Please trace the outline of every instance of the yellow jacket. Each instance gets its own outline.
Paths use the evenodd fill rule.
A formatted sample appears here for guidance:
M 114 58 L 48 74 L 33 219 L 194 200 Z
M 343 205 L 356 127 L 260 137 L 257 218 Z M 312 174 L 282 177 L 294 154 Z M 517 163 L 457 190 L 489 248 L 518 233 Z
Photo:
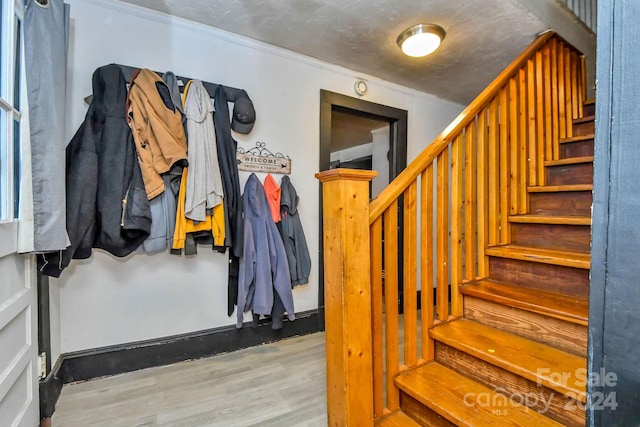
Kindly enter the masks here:
M 214 246 L 223 246 L 225 237 L 224 213 L 223 202 L 212 209 L 212 215 L 207 215 L 205 221 L 195 223 L 193 220 L 186 218 L 184 209 L 185 205 L 186 187 L 188 176 L 188 168 L 184 168 L 177 202 L 176 223 L 173 240 L 172 249 L 184 249 L 187 233 L 202 231 L 211 231 L 214 239 Z

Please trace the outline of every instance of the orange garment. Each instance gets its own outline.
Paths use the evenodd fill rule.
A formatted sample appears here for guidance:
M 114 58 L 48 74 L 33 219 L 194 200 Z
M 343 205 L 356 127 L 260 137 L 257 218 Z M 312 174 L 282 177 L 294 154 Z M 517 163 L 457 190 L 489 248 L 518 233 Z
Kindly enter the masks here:
M 271 174 L 268 174 L 265 179 L 263 185 L 267 198 L 272 218 L 276 224 L 281 221 L 280 208 L 281 195 L 281 191 L 280 187 L 275 180 Z
M 183 161 L 186 166 L 187 160 L 187 142 L 182 122 L 181 113 L 173 104 L 167 86 L 157 74 L 147 69 L 142 69 L 134 77 L 128 96 L 127 121 L 132 130 L 139 162 L 148 199 L 152 199 L 164 191 L 164 183 L 161 174 L 168 172 L 175 163 Z

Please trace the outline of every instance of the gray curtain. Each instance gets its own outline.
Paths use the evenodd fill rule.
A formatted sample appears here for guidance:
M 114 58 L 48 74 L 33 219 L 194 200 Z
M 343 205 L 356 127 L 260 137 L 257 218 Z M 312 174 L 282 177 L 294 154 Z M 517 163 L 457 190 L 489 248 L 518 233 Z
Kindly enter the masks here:
M 66 228 L 65 169 L 65 111 L 67 52 L 69 32 L 69 7 L 60 0 L 27 0 L 24 18 L 24 36 L 25 68 L 28 108 L 30 163 L 30 172 L 28 162 L 22 170 L 23 189 L 29 194 L 23 194 L 20 223 L 24 219 L 25 223 L 20 232 L 20 252 L 45 252 L 65 249 L 68 244 Z M 29 193 L 29 181 L 31 188 Z

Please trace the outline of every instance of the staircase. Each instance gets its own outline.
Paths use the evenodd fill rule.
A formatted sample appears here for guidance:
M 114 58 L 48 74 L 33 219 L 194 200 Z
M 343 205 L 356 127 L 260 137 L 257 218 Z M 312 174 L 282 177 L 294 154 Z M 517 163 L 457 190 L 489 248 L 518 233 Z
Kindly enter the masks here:
M 490 277 L 461 285 L 464 308 L 463 317 L 439 324 L 428 332 L 435 341 L 435 357 L 433 361 L 401 373 L 394 380 L 400 390 L 400 411 L 380 419 L 375 425 L 411 426 L 416 425 L 459 425 L 470 426 L 493 425 L 545 426 L 550 425 L 584 426 L 586 397 L 586 355 L 588 308 L 591 191 L 593 170 L 594 102 L 586 102 L 586 118 L 574 121 L 574 137 L 561 140 L 560 160 L 545 162 L 547 185 L 528 189 L 531 200 L 531 214 L 509 216 L 512 244 L 488 247 Z M 404 420 L 388 425 L 395 418 Z
M 369 205 L 367 201 L 370 172 L 335 170 L 317 175 L 323 183 L 328 402 L 330 426 L 362 426 L 583 426 L 585 422 L 587 341 L 594 128 L 594 102 L 585 100 L 584 57 L 556 34 L 545 33 L 524 52 Z M 399 291 L 403 293 L 401 311 L 398 307 Z

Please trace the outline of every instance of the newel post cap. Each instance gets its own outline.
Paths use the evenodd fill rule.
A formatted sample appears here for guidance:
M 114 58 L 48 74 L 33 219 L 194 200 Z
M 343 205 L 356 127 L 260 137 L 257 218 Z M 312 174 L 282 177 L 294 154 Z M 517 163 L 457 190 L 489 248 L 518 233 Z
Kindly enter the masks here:
M 336 180 L 367 181 L 371 181 L 377 175 L 376 171 L 353 169 L 348 169 L 338 168 L 320 172 L 315 174 L 315 177 L 322 182 L 326 182 Z

